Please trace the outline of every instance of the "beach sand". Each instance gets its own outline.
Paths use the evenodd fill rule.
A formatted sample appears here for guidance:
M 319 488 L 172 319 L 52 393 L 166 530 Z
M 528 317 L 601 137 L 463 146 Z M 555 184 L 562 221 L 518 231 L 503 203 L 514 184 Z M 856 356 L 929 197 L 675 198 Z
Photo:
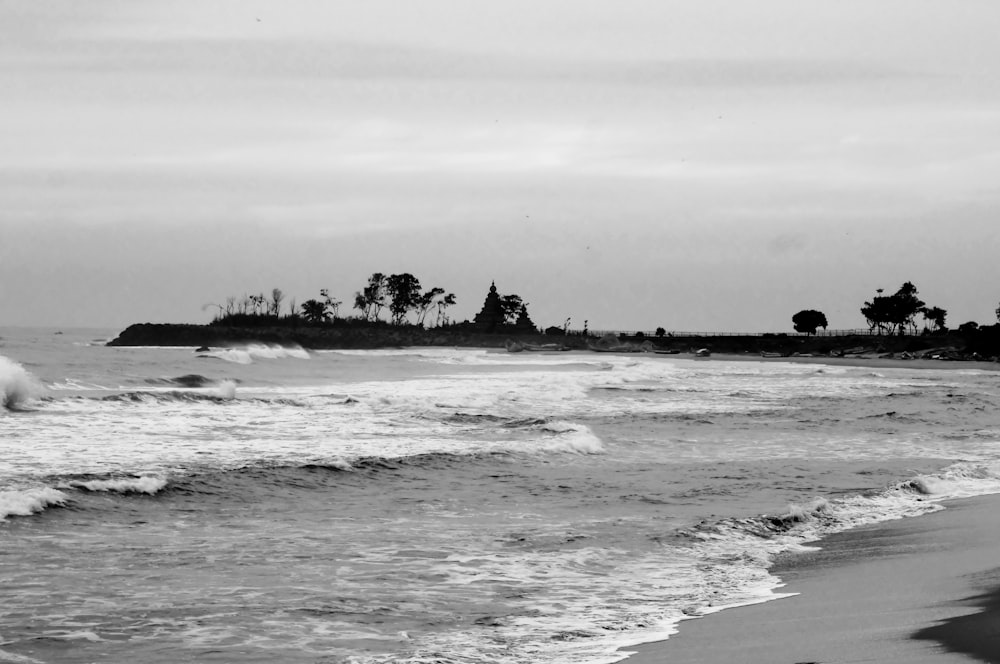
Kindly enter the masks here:
M 821 364 L 835 366 L 868 367 L 873 369 L 886 368 L 915 369 L 1000 371 L 1000 363 L 985 361 L 968 361 L 888 358 L 871 355 L 850 356 L 844 357 L 812 356 L 765 357 L 756 354 L 720 354 L 712 354 L 711 359 L 727 361 L 776 362 L 788 362 L 802 364 Z
M 945 510 L 917 518 L 898 520 L 834 535 L 818 543 L 819 551 L 785 556 L 773 570 L 787 584 L 777 592 L 798 595 L 746 607 L 735 608 L 680 623 L 678 633 L 663 641 L 626 649 L 637 653 L 625 661 L 629 664 L 700 663 L 725 664 L 787 664 L 864 662 L 926 664 L 968 663 L 974 661 L 1000 662 L 1000 495 L 950 501 Z

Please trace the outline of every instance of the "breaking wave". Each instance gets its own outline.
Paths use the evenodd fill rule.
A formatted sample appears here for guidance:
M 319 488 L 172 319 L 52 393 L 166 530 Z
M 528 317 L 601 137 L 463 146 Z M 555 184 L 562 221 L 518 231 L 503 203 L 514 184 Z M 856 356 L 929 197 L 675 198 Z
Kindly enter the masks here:
M 541 447 L 544 451 L 553 452 L 567 452 L 577 454 L 602 454 L 605 450 L 603 443 L 587 426 L 566 422 L 558 421 L 542 425 L 541 430 L 551 435 L 541 443 Z
M 269 360 L 290 358 L 303 359 L 310 359 L 309 353 L 300 346 L 287 347 L 278 345 L 252 344 L 242 347 L 230 347 L 206 350 L 198 353 L 198 357 L 215 358 L 239 364 L 250 364 L 257 360 L 265 359 Z
M 38 380 L 18 363 L 0 355 L 0 407 L 15 410 L 23 407 L 26 403 L 39 398 L 44 394 L 44 388 Z
M 217 389 L 217 393 L 172 391 L 164 392 L 133 391 L 110 395 L 101 398 L 100 400 L 105 402 L 140 403 L 198 402 L 211 402 L 222 403 L 230 401 L 235 397 L 235 383 L 227 381 Z
M 830 534 L 884 521 L 916 516 L 943 509 L 941 502 L 950 499 L 1000 493 L 1000 463 L 959 462 L 933 475 L 921 475 L 893 485 L 883 490 L 833 499 L 818 497 L 805 504 L 790 504 L 783 514 L 726 519 L 715 522 L 703 522 L 684 534 L 702 538 L 732 537 L 734 533 L 768 539 L 791 536 L 800 542 L 813 541 Z
M 218 387 L 218 396 L 222 399 L 227 401 L 235 399 L 236 394 L 236 382 L 232 380 L 223 380 Z
M 107 492 L 124 494 L 139 493 L 150 495 L 154 495 L 166 487 L 168 482 L 165 478 L 153 476 L 138 476 L 140 477 L 82 480 L 73 480 L 60 487 L 65 488 L 95 492 Z
M 152 385 L 163 385 L 193 388 L 203 387 L 215 384 L 216 382 L 200 374 L 188 374 L 171 378 L 155 378 L 147 379 L 146 383 Z
M 28 516 L 42 511 L 51 506 L 64 506 L 69 499 L 67 495 L 61 491 L 50 487 L 41 487 L 23 490 L 10 490 L 0 491 L 0 521 L 4 520 L 9 516 Z

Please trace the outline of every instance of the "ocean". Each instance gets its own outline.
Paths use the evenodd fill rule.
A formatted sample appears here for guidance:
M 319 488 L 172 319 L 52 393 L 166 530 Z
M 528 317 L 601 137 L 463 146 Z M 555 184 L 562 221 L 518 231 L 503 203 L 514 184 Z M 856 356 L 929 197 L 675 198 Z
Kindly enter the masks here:
M 819 537 L 848 528 L 940 510 L 945 499 L 1000 491 L 1000 373 L 972 368 L 895 368 L 580 352 L 516 353 L 461 347 L 318 352 L 256 345 L 224 349 L 106 347 L 116 330 L 0 329 L 0 662 L 214 662 L 599 664 L 621 660 L 631 644 L 666 638 L 692 617 L 782 596 L 781 582 L 769 569 L 776 556 L 804 551 Z

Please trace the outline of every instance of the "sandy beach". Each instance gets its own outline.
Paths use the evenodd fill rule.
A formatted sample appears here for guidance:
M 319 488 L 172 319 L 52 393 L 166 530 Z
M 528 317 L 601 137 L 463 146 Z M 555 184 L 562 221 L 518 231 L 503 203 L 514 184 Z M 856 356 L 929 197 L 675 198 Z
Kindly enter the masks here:
M 872 355 L 859 355 L 842 357 L 822 356 L 809 356 L 765 357 L 755 354 L 718 353 L 710 357 L 716 360 L 764 362 L 788 362 L 802 364 L 821 364 L 835 366 L 870 367 L 874 369 L 883 368 L 955 370 L 971 370 L 1000 371 L 1000 363 L 987 361 L 963 361 L 924 359 L 920 358 L 910 359 L 879 357 Z
M 918 518 L 899 520 L 837 534 L 817 543 L 818 551 L 784 557 L 774 570 L 787 584 L 778 591 L 796 595 L 757 605 L 731 609 L 681 623 L 678 633 L 667 640 L 636 647 L 627 664 L 712 663 L 774 664 L 779 663 L 905 662 L 916 664 L 1000 661 L 1000 630 L 997 619 L 1000 573 L 1000 495 L 950 501 L 944 510 Z

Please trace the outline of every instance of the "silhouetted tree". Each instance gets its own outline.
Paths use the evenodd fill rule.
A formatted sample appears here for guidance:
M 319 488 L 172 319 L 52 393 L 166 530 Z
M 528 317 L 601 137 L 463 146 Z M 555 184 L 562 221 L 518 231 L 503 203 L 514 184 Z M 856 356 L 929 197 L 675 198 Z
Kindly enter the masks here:
M 385 292 L 389 299 L 388 305 L 393 324 L 398 325 L 404 321 L 408 312 L 416 307 L 420 297 L 420 281 L 410 273 L 392 274 L 385 281 Z
M 302 303 L 301 307 L 302 313 L 302 317 L 307 321 L 313 323 L 324 323 L 328 318 L 327 306 L 326 303 L 315 299 L 309 299 Z
M 454 293 L 450 293 L 441 298 L 437 303 L 437 314 L 436 325 L 440 326 L 449 322 L 446 312 L 447 308 L 456 304 L 456 297 Z
M 828 326 L 828 323 L 825 314 L 816 310 L 803 310 L 793 315 L 792 320 L 795 331 L 812 335 L 816 334 L 817 328 L 821 327 L 825 330 Z
M 666 332 L 665 328 L 661 327 L 657 327 L 655 331 L 655 335 L 657 338 L 661 338 L 665 336 Z
M 386 276 L 382 273 L 376 272 L 371 275 L 367 284 L 362 291 L 355 294 L 354 308 L 360 311 L 364 320 L 378 320 L 381 310 L 386 306 L 387 293 L 386 288 Z
M 434 304 L 436 298 L 444 293 L 444 289 L 438 287 L 434 287 L 424 293 L 417 298 L 416 306 L 417 316 L 417 324 L 423 326 L 427 314 Z
M 259 316 L 264 309 L 266 299 L 265 294 L 261 293 L 259 294 L 250 296 L 251 305 L 252 305 L 252 314 Z
M 902 334 L 907 326 L 915 328 L 914 319 L 917 313 L 921 311 L 925 303 L 917 297 L 918 293 L 916 287 L 910 282 L 905 282 L 895 294 L 883 297 L 881 288 L 874 299 L 865 303 L 861 310 L 869 324 L 871 330 L 878 329 L 879 333 L 885 332 Z
M 284 298 L 283 292 L 277 288 L 272 289 L 271 300 L 269 306 L 269 313 L 276 317 L 280 317 L 281 304 Z
M 925 321 L 929 321 L 933 323 L 936 330 L 941 331 L 945 330 L 945 320 L 947 315 L 947 311 L 939 307 L 925 307 L 921 309 L 921 312 Z
M 326 307 L 328 310 L 331 317 L 336 319 L 341 301 L 329 295 L 329 290 L 324 288 L 325 289 L 321 289 L 320 294 Z

